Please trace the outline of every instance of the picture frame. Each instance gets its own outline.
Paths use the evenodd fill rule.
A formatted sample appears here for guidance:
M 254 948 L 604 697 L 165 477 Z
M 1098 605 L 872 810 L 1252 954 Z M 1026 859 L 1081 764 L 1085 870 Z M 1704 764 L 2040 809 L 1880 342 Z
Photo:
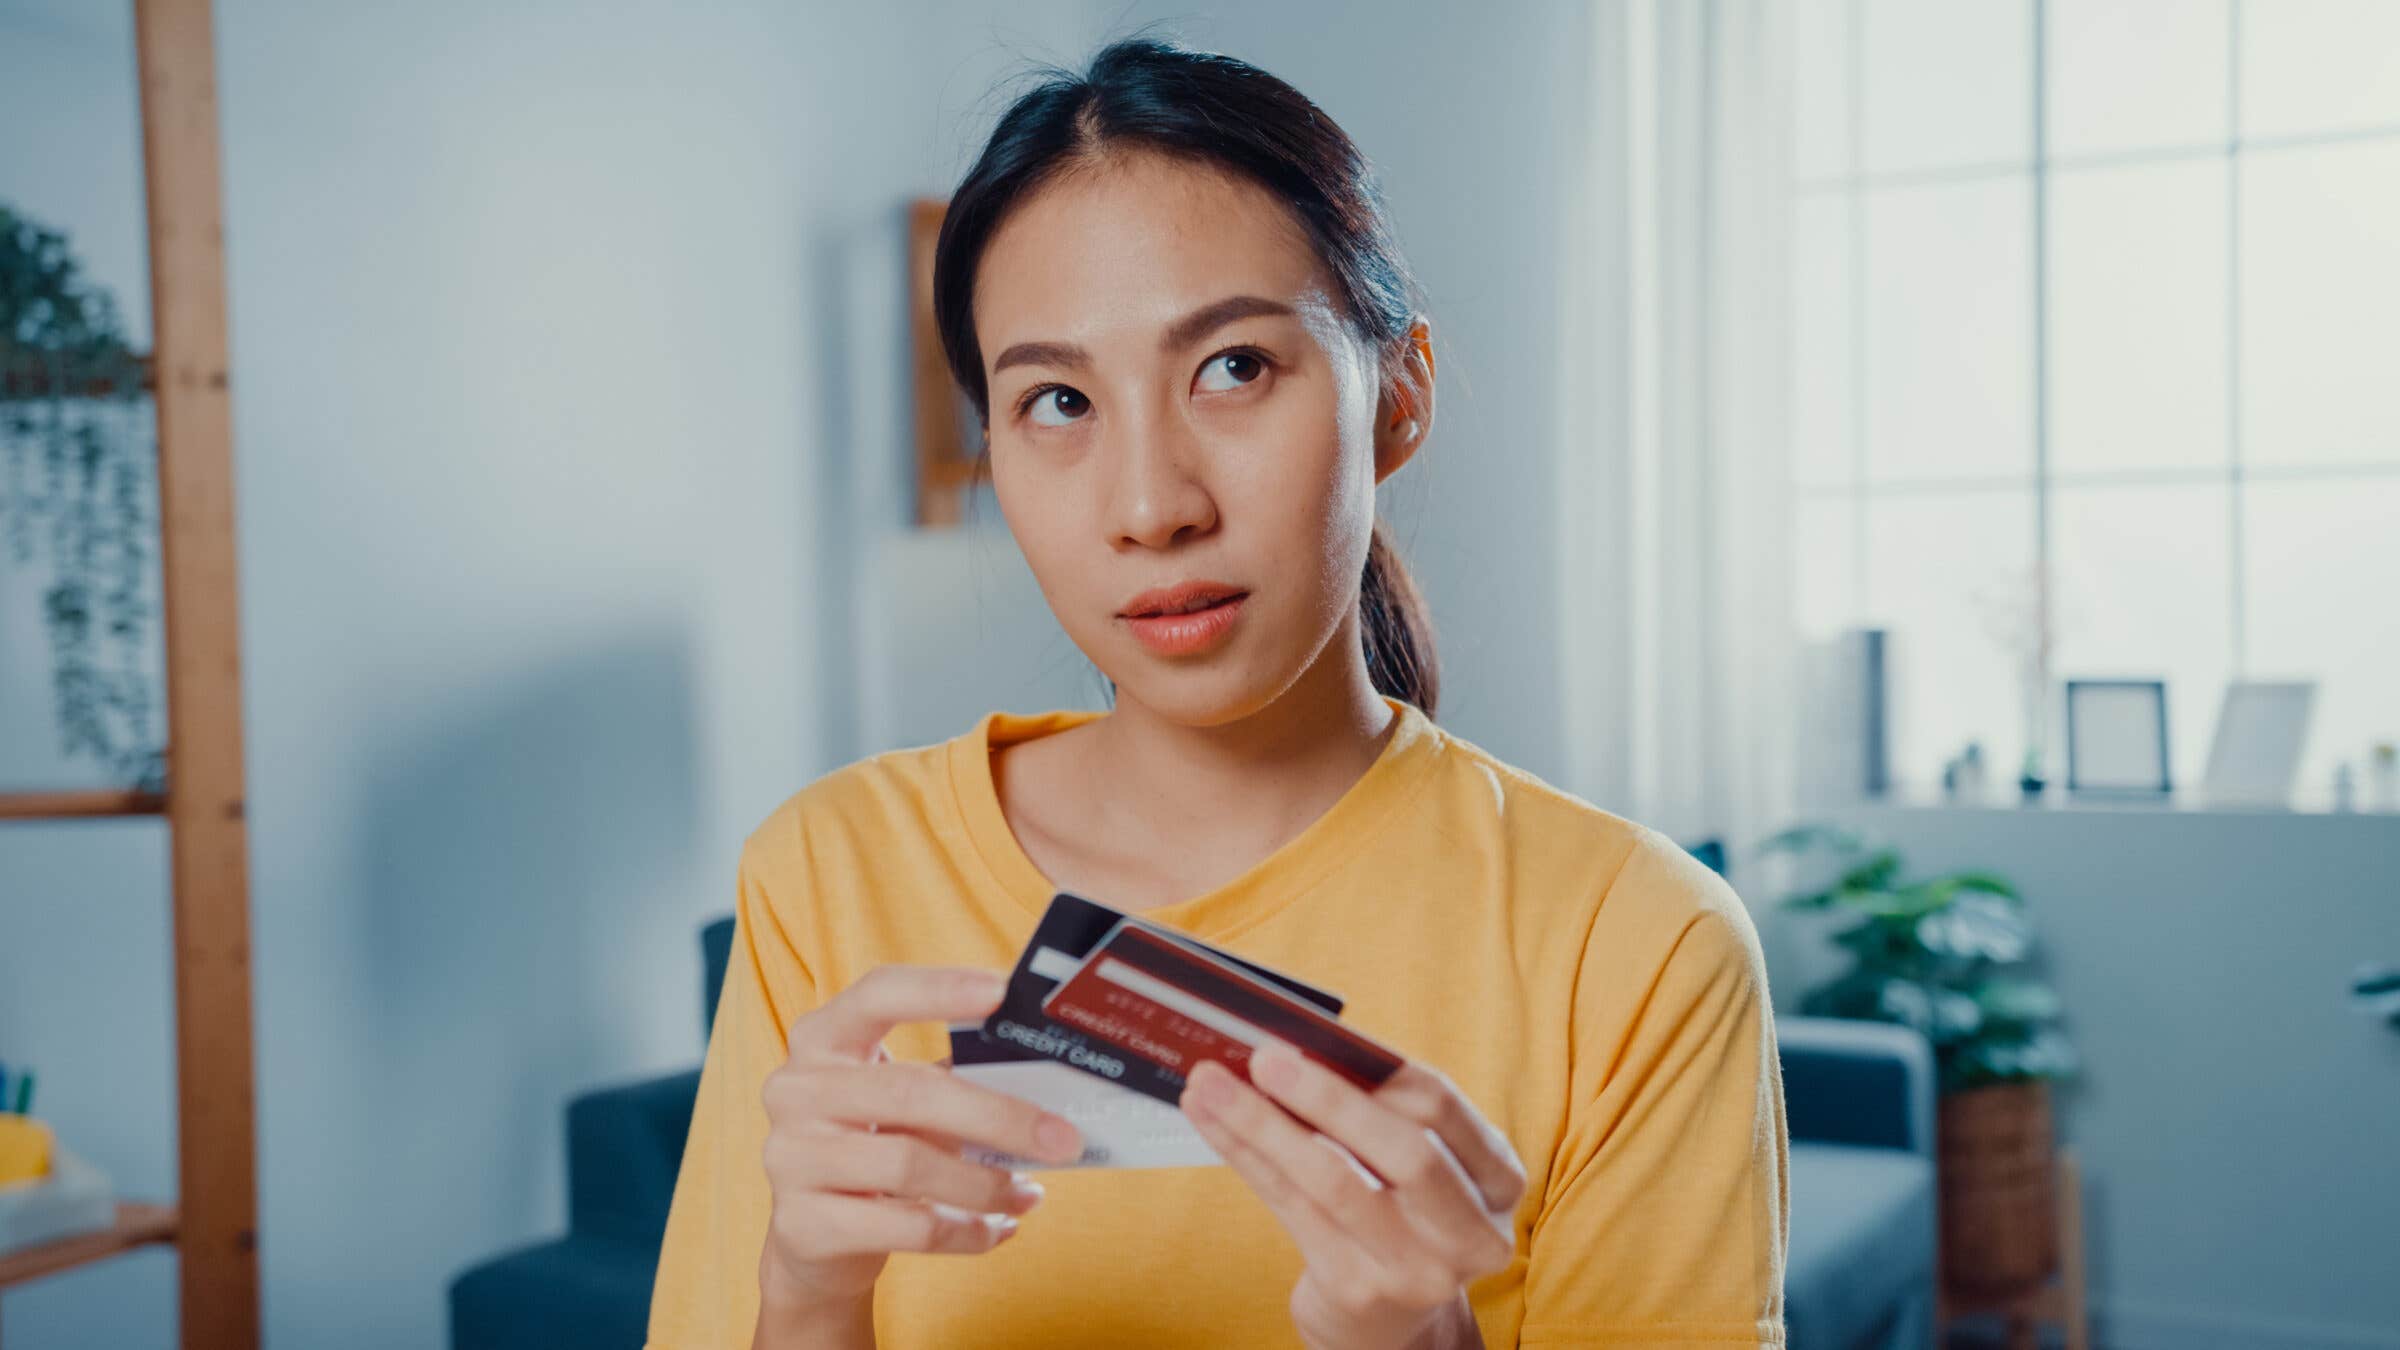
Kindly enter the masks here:
M 2165 681 L 2153 679 L 2071 679 L 2065 682 L 2067 790 L 2070 794 L 2163 797 L 2172 791 Z
M 907 213 L 909 272 L 909 322 L 916 449 L 914 520 L 919 529 L 959 526 L 983 468 L 976 414 L 951 374 L 940 339 L 933 303 L 933 265 L 948 206 L 947 198 L 920 198 L 909 202 Z
M 2311 680 L 2271 681 L 2233 680 L 2226 687 L 2201 786 L 2201 796 L 2212 805 L 2288 808 L 2307 740 L 2319 686 Z

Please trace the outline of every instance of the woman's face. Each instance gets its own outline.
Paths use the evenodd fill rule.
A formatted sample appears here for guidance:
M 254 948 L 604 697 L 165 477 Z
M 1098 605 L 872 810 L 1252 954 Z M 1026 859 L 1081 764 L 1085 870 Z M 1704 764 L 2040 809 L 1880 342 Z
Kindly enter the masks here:
M 1377 363 L 1335 311 L 1331 281 L 1286 206 L 1247 181 L 1155 155 L 1134 154 L 1056 179 L 1019 206 L 985 247 L 973 305 L 989 395 L 989 462 L 999 502 L 1045 596 L 1069 636 L 1126 697 L 1186 725 L 1217 725 L 1263 709 L 1324 658 L 1361 662 L 1354 613 L 1374 515 L 1373 485 L 1403 462 L 1422 438 L 1425 414 L 1392 429 L 1380 409 Z M 1145 592 L 1215 582 L 1239 598 L 1178 619 L 1143 615 Z M 1416 402 L 1430 414 L 1430 387 Z

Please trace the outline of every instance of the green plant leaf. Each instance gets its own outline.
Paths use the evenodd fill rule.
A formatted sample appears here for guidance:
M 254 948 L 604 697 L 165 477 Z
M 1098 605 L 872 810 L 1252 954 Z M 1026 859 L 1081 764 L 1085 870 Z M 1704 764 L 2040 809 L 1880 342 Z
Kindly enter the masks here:
M 2024 959 L 2032 949 L 2032 931 L 2016 910 L 1995 897 L 1970 893 L 1918 919 L 1915 934 L 1928 951 L 1957 961 L 2008 964 Z
M 2056 1019 L 2063 1013 L 2062 1003 L 2056 992 L 2047 985 L 2024 979 L 1991 979 L 1979 983 L 1972 992 L 1988 1021 L 2030 1027 Z
M 1952 874 L 1942 880 L 1955 891 L 1971 891 L 2003 896 L 2013 900 L 2022 900 L 2022 896 L 2013 884 L 1997 874 L 1986 871 L 1967 871 Z
M 1803 823 L 1778 832 L 1754 845 L 1751 852 L 1754 857 L 1780 852 L 1804 852 L 1821 846 L 1843 853 L 1856 853 L 1864 846 L 1856 833 L 1832 825 L 1817 823 Z
M 0 388 L 0 561 L 39 568 L 33 587 L 50 650 L 53 715 L 64 754 L 100 760 L 129 785 L 156 787 L 164 774 L 152 633 L 156 546 L 155 419 L 149 412 L 142 357 L 127 341 L 112 297 L 83 278 L 64 236 L 0 204 L 0 362 L 12 375 Z M 28 383 L 12 378 L 21 371 L 43 377 Z
M 1885 977 L 1917 979 L 1925 975 L 1932 961 L 1915 936 L 1913 924 L 1879 917 L 1869 917 L 1829 937 L 1832 942 L 1850 953 L 1861 967 Z
M 1880 994 L 1888 978 L 1871 971 L 1857 970 L 1828 982 L 1808 992 L 1802 999 L 1802 1011 L 1807 1015 L 1861 1020 L 1884 1021 L 1896 1020 L 1883 1011 Z
M 1901 865 L 1901 857 L 1896 851 L 1887 848 L 1878 850 L 1865 860 L 1848 869 L 1836 884 L 1838 890 L 1860 892 L 1879 892 L 1888 890 Z
M 1931 984 L 1907 985 L 1917 991 L 1928 1020 L 1924 1030 L 1938 1053 L 1945 1048 L 1968 1041 L 1982 1031 L 1983 1021 L 1981 1009 L 1972 997 Z M 1904 987 L 1903 982 L 1893 981 L 1893 988 Z
M 1941 909 L 1950 903 L 1949 895 L 1937 889 L 1922 884 L 1860 894 L 1860 906 L 1880 917 L 1897 921 L 1914 921 L 1924 915 Z

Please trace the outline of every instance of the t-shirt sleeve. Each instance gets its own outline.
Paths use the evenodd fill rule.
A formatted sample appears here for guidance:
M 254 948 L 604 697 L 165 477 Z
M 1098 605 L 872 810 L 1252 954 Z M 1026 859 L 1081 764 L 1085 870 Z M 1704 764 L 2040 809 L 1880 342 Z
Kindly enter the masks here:
M 1639 848 L 1604 900 L 1590 935 L 1576 994 L 1569 1120 L 1531 1234 L 1522 1345 L 1726 1348 L 1783 1345 L 1783 1279 L 1789 1222 L 1788 1143 L 1780 1069 L 1762 952 L 1754 925 L 1730 885 L 1669 842 Z
M 730 1350 L 751 1345 L 757 1311 L 759 1264 L 771 1209 L 763 1162 L 767 1125 L 762 1093 L 765 1080 L 785 1059 L 789 1024 L 818 1003 L 814 982 L 788 936 L 767 880 L 775 871 L 755 837 L 739 867 L 734 932 L 656 1273 L 648 1326 L 649 1350 Z M 772 820 L 761 835 L 779 828 Z

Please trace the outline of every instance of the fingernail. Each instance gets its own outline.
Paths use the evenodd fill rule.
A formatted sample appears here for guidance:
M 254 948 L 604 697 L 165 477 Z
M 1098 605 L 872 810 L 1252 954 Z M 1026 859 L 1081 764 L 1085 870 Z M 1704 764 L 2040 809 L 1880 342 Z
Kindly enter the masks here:
M 1019 1228 L 1019 1222 L 1016 1218 L 1008 1216 L 987 1216 L 987 1221 L 991 1226 L 995 1235 L 995 1241 L 1004 1241 L 1015 1235 Z
M 1013 1174 L 1010 1198 L 1011 1207 L 1015 1213 L 1021 1214 L 1029 1211 L 1039 1204 L 1046 1192 L 1043 1186 L 1020 1173 Z
M 1269 1042 L 1260 1046 L 1254 1051 L 1251 1061 L 1252 1076 L 1263 1086 L 1279 1090 L 1291 1088 L 1297 1079 L 1299 1066 L 1295 1053 L 1281 1044 Z
M 1036 1134 L 1045 1156 L 1064 1161 L 1071 1161 L 1080 1156 L 1082 1148 L 1080 1134 L 1070 1123 L 1059 1117 L 1051 1116 L 1042 1119 L 1037 1126 Z

